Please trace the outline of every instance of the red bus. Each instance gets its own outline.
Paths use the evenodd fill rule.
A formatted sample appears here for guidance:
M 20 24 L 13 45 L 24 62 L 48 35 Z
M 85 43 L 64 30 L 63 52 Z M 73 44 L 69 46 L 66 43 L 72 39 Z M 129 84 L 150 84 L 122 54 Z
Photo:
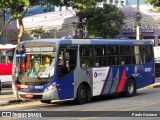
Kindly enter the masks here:
M 15 46 L 17 45 L 7 44 L 6 45 L 0 44 L 0 80 L 2 84 L 7 83 L 11 83 L 12 79 L 12 68 L 13 52 L 13 48 L 17 47 Z

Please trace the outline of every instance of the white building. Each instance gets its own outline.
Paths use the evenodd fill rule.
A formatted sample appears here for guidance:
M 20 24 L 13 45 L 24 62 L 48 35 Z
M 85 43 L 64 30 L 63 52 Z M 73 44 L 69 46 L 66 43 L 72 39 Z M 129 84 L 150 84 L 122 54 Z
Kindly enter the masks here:
M 23 40 L 33 39 L 42 38 L 56 38 L 67 37 L 72 38 L 75 36 L 76 22 L 78 22 L 78 18 L 76 16 L 75 10 L 74 10 L 71 8 L 66 9 L 62 7 L 61 11 L 56 10 L 55 12 L 51 12 L 39 14 L 24 17 L 23 20 L 24 28 L 25 32 L 23 38 Z M 12 22 L 8 25 L 7 32 L 7 38 L 9 43 L 14 43 L 17 41 L 17 37 L 19 30 L 19 25 L 17 20 Z M 32 31 L 36 30 L 44 33 L 40 33 L 38 36 L 35 34 L 39 34 Z M 59 9 L 58 7 L 57 9 Z
M 105 3 L 115 5 L 119 7 L 124 6 L 126 6 L 128 4 L 128 0 L 102 0 L 102 2 L 97 3 L 97 6 L 102 7 L 103 7 L 104 2 Z

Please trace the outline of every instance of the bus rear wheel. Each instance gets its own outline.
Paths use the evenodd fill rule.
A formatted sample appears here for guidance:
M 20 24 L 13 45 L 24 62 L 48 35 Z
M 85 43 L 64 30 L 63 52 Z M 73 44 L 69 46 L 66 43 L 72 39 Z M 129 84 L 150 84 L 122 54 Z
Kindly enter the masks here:
M 135 81 L 134 80 L 130 78 L 131 79 L 128 79 L 126 84 L 125 91 L 125 96 L 130 97 L 134 96 L 136 93 L 136 88 Z
M 79 104 L 83 104 L 87 102 L 87 90 L 86 86 L 82 84 L 82 85 L 79 86 L 77 94 L 76 103 Z
M 45 103 L 50 104 L 51 102 L 51 100 L 39 100 L 43 103 Z

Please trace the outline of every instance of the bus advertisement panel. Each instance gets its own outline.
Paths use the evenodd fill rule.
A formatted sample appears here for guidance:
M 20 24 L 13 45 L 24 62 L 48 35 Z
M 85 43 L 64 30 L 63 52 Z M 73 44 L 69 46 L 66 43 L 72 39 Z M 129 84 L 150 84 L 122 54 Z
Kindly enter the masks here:
M 31 40 L 22 42 L 17 45 L 14 56 L 12 75 L 13 79 L 13 83 L 12 87 L 14 95 L 19 99 L 35 99 L 40 100 L 44 103 L 49 103 L 53 100 L 75 100 L 79 104 L 83 104 L 91 100 L 92 96 L 96 96 L 110 94 L 118 94 L 120 93 L 126 96 L 135 96 L 137 89 L 141 88 L 154 83 L 155 81 L 155 67 L 153 49 L 153 44 L 152 40 L 120 40 L 116 39 L 112 40 L 100 39 L 70 39 L 66 40 L 62 39 L 43 39 L 41 40 Z

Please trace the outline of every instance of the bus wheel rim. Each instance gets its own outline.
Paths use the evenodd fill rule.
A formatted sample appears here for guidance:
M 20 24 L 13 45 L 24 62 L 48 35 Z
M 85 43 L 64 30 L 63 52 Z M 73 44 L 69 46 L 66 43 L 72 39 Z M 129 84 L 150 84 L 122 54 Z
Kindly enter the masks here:
M 86 97 L 86 93 L 85 89 L 82 89 L 80 95 L 82 99 L 85 99 Z
M 131 95 L 133 93 L 134 87 L 132 83 L 131 82 L 128 86 L 128 91 Z

